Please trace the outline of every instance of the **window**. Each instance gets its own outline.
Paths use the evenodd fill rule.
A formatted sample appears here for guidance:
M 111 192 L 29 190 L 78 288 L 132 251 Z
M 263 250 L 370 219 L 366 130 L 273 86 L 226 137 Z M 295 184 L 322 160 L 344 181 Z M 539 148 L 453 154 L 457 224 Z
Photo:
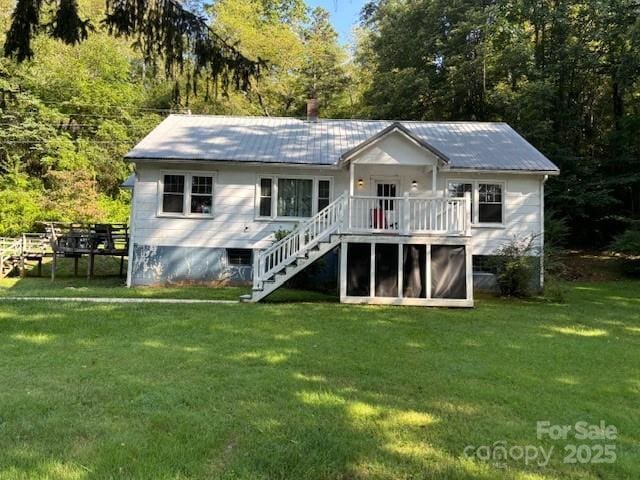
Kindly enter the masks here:
M 496 184 L 480 183 L 478 186 L 478 223 L 502 223 L 502 184 Z
M 256 186 L 256 214 L 258 218 L 276 218 L 287 219 L 308 218 L 330 205 L 332 194 L 332 179 L 327 177 L 289 177 L 265 176 L 258 178 Z
M 318 193 L 317 210 L 318 212 L 322 210 L 327 207 L 330 203 L 331 191 L 331 185 L 329 180 L 318 180 Z
M 192 176 L 191 193 L 191 213 L 200 214 L 206 214 L 210 215 L 212 213 L 213 205 L 213 178 L 210 176 Z
M 243 266 L 252 265 L 252 249 L 227 249 L 227 259 L 229 265 L 239 266 Z
M 287 217 L 310 217 L 312 213 L 313 180 L 307 179 L 292 179 L 282 178 L 278 180 L 278 216 Z
M 474 216 L 473 199 L 473 183 L 458 182 L 454 181 L 450 181 L 448 184 L 448 192 L 450 197 L 457 198 L 463 198 L 466 193 L 470 193 L 471 201 L 471 223 L 473 223 Z
M 158 215 L 207 216 L 213 215 L 214 199 L 214 191 L 215 175 L 179 173 L 168 173 L 162 175 L 159 185 L 159 189 L 161 196 Z
M 503 214 L 504 200 L 503 196 L 504 184 L 496 182 L 484 182 L 461 180 L 452 180 L 447 183 L 448 196 L 456 198 L 464 197 L 465 193 L 470 193 L 472 198 L 471 211 L 472 224 L 502 224 L 504 221 Z
M 264 217 L 270 217 L 272 214 L 272 178 L 261 178 L 260 181 L 259 208 L 259 216 Z
M 162 212 L 167 213 L 184 213 L 185 175 L 164 175 L 164 184 L 162 203 Z

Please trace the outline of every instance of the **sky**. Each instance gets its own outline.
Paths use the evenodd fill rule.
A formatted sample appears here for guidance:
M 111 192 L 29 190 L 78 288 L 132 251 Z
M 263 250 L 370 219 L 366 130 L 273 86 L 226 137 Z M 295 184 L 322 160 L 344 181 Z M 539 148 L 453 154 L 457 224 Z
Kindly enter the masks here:
M 331 13 L 331 18 L 334 26 L 340 35 L 340 42 L 346 44 L 351 44 L 352 40 L 351 36 L 351 32 L 354 26 L 358 23 L 361 9 L 368 0 L 307 0 L 307 4 L 311 7 L 321 6 Z

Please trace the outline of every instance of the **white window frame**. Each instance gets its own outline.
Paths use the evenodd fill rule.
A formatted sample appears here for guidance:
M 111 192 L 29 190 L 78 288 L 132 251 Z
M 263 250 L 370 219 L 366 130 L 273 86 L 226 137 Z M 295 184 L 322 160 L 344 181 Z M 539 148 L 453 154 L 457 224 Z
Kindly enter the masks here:
M 505 228 L 506 224 L 506 203 L 507 183 L 505 180 L 485 179 L 453 178 L 445 178 L 445 195 L 449 197 L 449 183 L 457 183 L 472 184 L 472 197 L 473 209 L 472 228 Z M 502 222 L 498 223 L 494 222 L 479 222 L 479 184 L 490 184 L 501 185 L 502 189 L 502 210 L 501 214 Z
M 312 180 L 312 211 L 311 216 L 318 214 L 318 182 L 324 180 L 330 181 L 330 191 L 329 204 L 334 200 L 334 176 L 328 176 L 307 175 L 285 174 L 261 174 L 256 176 L 255 189 L 255 203 L 254 208 L 256 220 L 286 222 L 297 222 L 305 220 L 312 217 L 300 217 L 278 216 L 277 208 L 278 196 L 278 179 L 295 179 Z M 271 179 L 272 184 L 271 209 L 271 216 L 260 216 L 261 179 Z
M 211 171 L 186 171 L 162 170 L 159 174 L 158 182 L 157 217 L 176 218 L 210 219 L 215 217 L 215 206 L 217 182 L 217 172 Z M 164 185 L 164 175 L 180 175 L 185 177 L 185 189 L 183 197 L 183 208 L 182 213 L 172 212 L 163 212 Z M 212 177 L 212 212 L 207 214 L 199 213 L 191 213 L 192 178 L 195 176 Z

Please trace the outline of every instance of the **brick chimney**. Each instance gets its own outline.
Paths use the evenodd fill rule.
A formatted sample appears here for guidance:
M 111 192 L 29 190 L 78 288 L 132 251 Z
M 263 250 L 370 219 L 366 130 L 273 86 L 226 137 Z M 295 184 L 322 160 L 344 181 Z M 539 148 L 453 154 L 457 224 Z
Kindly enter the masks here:
M 314 97 L 307 100 L 307 121 L 314 122 L 318 122 L 319 110 L 319 104 L 317 98 Z

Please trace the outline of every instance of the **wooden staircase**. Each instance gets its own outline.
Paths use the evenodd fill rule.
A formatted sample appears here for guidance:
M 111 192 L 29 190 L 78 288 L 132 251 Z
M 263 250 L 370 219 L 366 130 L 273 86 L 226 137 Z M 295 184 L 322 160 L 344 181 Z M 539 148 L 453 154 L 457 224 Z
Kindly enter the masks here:
M 340 232 L 347 216 L 348 198 L 346 192 L 310 219 L 302 223 L 285 237 L 267 249 L 257 254 L 254 263 L 254 276 L 252 294 L 240 297 L 243 302 L 258 302 L 279 288 L 287 281 L 333 249 L 340 243 Z
M 11 238 L 0 238 L 0 278 L 4 278 L 6 277 L 21 267 L 22 259 L 22 238 L 15 239 Z

